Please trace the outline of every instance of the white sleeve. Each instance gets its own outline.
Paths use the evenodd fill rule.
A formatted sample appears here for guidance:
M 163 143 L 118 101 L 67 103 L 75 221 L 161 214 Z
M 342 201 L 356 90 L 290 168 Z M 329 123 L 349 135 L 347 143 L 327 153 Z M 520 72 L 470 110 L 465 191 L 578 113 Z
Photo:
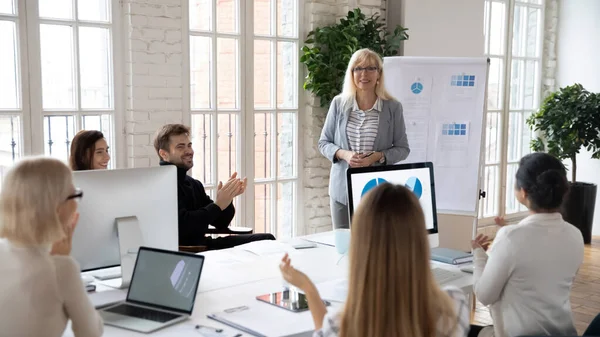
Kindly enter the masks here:
M 453 337 L 466 337 L 470 328 L 470 307 L 465 295 L 463 291 L 457 288 L 452 286 L 444 287 L 444 290 L 449 296 L 452 300 L 454 304 L 454 308 L 456 313 L 456 321 L 454 325 L 454 332 Z M 437 335 L 444 335 L 445 333 L 440 333 Z
M 337 337 L 339 333 L 340 327 L 339 328 L 340 320 L 340 315 L 337 313 L 332 313 L 334 314 L 328 312 L 324 318 L 323 325 L 321 329 L 314 332 L 313 337 Z
M 91 302 L 88 296 L 80 276 L 80 271 L 78 265 L 71 257 L 61 256 L 54 256 L 56 268 L 58 286 L 63 302 L 63 306 L 67 316 L 72 322 L 72 329 L 76 337 L 82 336 L 89 337 L 101 336 L 103 332 L 103 321 Z
M 479 248 L 474 251 L 474 281 L 473 290 L 478 300 L 485 305 L 490 305 L 498 301 L 509 278 L 514 267 L 514 262 L 510 239 L 506 235 L 506 228 L 501 228 L 498 232 L 488 256 L 483 249 Z

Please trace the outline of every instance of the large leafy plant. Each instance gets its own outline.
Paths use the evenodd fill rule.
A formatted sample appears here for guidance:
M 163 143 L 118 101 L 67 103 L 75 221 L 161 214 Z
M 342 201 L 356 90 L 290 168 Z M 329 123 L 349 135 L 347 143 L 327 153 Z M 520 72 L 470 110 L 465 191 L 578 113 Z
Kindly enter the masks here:
M 572 175 L 572 182 L 575 183 L 577 166 L 576 156 L 583 147 L 592 153 L 592 158 L 600 159 L 600 94 L 592 93 L 584 89 L 582 85 L 577 83 L 560 89 L 547 97 L 538 111 L 527 120 L 528 125 L 535 131 L 540 131 L 542 136 L 532 140 L 531 147 L 533 151 L 545 151 L 561 160 L 570 159 L 572 163 L 571 171 Z
M 310 91 L 320 98 L 320 105 L 325 108 L 341 90 L 346 69 L 353 52 L 363 48 L 369 48 L 376 52 L 382 57 L 397 55 L 402 41 L 408 39 L 407 29 L 400 26 L 396 27 L 392 33 L 385 30 L 385 25 L 379 21 L 380 17 L 377 13 L 368 18 L 358 8 L 348 12 L 347 17 L 343 18 L 337 24 L 315 29 L 308 34 L 300 61 L 306 65 L 308 73 L 304 83 L 304 89 Z

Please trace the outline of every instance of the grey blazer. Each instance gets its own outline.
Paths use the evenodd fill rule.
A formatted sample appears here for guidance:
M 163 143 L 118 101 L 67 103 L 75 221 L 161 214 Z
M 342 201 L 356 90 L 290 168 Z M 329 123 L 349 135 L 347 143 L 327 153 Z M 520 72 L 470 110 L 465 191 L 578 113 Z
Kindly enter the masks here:
M 343 99 L 339 94 L 331 102 L 318 144 L 320 153 L 331 161 L 332 165 L 330 173 L 329 194 L 332 199 L 347 206 L 347 190 L 346 173 L 348 166 L 347 161 L 336 159 L 335 154 L 339 149 L 350 150 L 346 131 L 348 118 L 353 105 L 349 104 L 344 108 Z M 387 164 L 393 164 L 406 159 L 410 151 L 407 138 L 402 106 L 397 100 L 383 100 L 382 109 L 380 113 L 378 130 L 373 149 L 378 152 L 383 152 Z M 373 165 L 382 165 L 378 162 Z

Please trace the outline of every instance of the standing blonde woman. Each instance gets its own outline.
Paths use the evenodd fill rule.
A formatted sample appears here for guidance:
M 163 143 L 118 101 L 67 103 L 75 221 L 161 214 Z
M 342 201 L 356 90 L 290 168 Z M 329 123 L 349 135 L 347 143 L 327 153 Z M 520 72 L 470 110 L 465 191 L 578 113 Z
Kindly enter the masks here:
M 100 336 L 103 331 L 102 321 L 88 298 L 80 276 L 80 269 L 74 260 L 70 257 L 72 234 L 78 219 L 77 200 L 84 194 L 73 186 L 71 170 L 58 159 L 40 158 L 23 159 L 11 169 L 4 179 L 0 199 L 1 214 L 0 235 L 0 305 L 2 309 L 0 316 L 0 334 L 8 336 L 61 336 L 70 318 L 75 336 Z
M 353 220 L 349 259 L 350 268 L 347 300 L 342 311 L 338 313 L 328 313 L 312 281 L 303 273 L 293 268 L 287 255 L 283 258 L 280 268 L 285 280 L 305 292 L 316 328 L 315 337 L 464 337 L 469 330 L 469 308 L 464 294 L 457 288 L 439 289 L 430 269 L 430 253 L 423 212 L 416 196 L 405 187 L 386 183 L 373 189 L 361 202 Z
M 321 154 L 332 162 L 329 187 L 331 214 L 334 229 L 349 227 L 349 220 L 346 184 L 346 171 L 348 167 L 363 167 L 377 165 L 394 164 L 406 158 L 410 152 L 406 132 L 402 106 L 386 90 L 384 86 L 383 61 L 378 54 L 368 49 L 362 49 L 354 52 L 347 69 L 342 93 L 332 100 L 318 144 Z

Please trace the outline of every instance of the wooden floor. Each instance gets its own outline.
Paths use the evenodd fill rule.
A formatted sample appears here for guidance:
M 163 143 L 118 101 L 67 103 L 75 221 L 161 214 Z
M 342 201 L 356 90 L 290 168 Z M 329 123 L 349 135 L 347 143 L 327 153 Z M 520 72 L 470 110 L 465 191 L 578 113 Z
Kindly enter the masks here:
M 579 334 L 582 334 L 595 316 L 600 313 L 600 236 L 595 236 L 592 240 L 592 245 L 585 245 L 584 257 L 584 261 L 578 273 L 573 286 L 571 296 L 571 301 L 575 324 Z M 473 323 L 479 325 L 489 325 L 493 324 L 488 308 L 477 302 Z

